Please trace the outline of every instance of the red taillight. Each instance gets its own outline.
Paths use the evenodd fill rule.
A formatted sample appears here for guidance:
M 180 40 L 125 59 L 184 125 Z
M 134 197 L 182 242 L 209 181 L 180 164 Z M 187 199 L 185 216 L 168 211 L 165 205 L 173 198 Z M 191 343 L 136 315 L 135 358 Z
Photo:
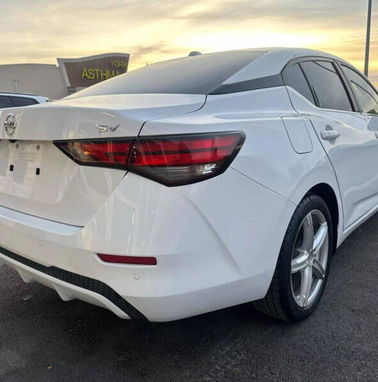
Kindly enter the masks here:
M 239 132 L 165 136 L 138 138 L 134 140 L 121 140 L 103 141 L 97 140 L 56 142 L 57 146 L 77 162 L 83 165 L 99 166 L 125 169 L 157 181 L 168 186 L 174 186 L 192 183 L 213 177 L 225 171 L 239 151 L 245 139 L 244 133 Z
M 239 150 L 244 140 L 244 135 L 238 131 L 234 133 L 225 133 L 167 136 L 138 138 L 133 147 L 128 164 L 128 169 L 133 172 L 147 177 L 169 186 L 173 186 L 197 182 L 220 174 L 227 168 Z
M 96 255 L 103 261 L 108 263 L 119 264 L 145 265 L 157 265 L 157 259 L 154 257 L 147 257 L 131 256 L 115 255 L 101 254 Z

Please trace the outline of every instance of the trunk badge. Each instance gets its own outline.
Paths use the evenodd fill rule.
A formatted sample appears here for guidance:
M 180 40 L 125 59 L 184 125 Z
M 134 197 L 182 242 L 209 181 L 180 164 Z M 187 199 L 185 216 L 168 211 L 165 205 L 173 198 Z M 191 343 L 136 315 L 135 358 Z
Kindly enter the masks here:
M 6 134 L 10 137 L 12 137 L 14 135 L 17 125 L 16 117 L 15 114 L 11 113 L 9 113 L 6 118 L 4 122 L 4 127 Z
M 119 123 L 118 123 L 114 125 L 108 124 L 96 124 L 96 126 L 99 130 L 100 133 L 104 133 L 109 131 L 114 132 L 118 129 L 119 125 Z

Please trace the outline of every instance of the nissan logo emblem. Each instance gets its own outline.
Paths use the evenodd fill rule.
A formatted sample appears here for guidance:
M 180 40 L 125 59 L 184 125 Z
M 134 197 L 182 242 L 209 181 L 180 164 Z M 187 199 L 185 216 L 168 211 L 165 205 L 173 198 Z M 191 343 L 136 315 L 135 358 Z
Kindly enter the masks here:
M 6 118 L 4 122 L 4 127 L 6 134 L 10 137 L 12 137 L 14 135 L 17 125 L 16 117 L 15 114 L 11 113 L 9 113 Z

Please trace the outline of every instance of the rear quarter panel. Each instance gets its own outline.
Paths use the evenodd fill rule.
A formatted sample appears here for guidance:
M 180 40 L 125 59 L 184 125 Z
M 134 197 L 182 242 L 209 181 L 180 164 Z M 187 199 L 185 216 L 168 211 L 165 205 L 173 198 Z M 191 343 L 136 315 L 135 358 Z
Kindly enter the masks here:
M 246 135 L 246 140 L 241 150 L 232 163 L 231 167 L 270 190 L 282 196 L 297 205 L 311 188 L 320 183 L 325 183 L 331 186 L 340 201 L 340 196 L 334 171 L 327 156 L 309 122 L 306 117 L 293 110 L 285 87 L 272 88 L 229 94 L 208 96 L 205 106 L 199 111 L 176 117 L 161 119 L 146 123 L 141 132 L 142 136 L 154 135 L 228 131 L 242 130 Z M 294 149 L 283 120 L 301 120 L 311 142 L 310 149 L 306 149 L 304 153 L 299 153 Z M 339 215 L 342 220 L 342 207 L 339 201 Z M 282 222 L 287 226 L 288 222 Z

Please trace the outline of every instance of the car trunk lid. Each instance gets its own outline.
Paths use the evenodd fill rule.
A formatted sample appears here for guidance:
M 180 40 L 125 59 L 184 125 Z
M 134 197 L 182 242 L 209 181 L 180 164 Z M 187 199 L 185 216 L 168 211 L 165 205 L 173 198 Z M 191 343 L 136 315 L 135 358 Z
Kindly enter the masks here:
M 194 111 L 200 108 L 205 102 L 205 96 L 197 95 L 165 95 L 161 94 L 147 95 L 116 95 L 85 97 L 58 101 L 52 103 L 23 108 L 0 110 L 0 205 L 21 212 L 51 220 L 73 225 L 84 226 L 111 194 L 125 175 L 124 170 L 79 166 L 55 146 L 53 142 L 57 140 L 108 139 L 137 136 L 144 122 L 151 120 Z

